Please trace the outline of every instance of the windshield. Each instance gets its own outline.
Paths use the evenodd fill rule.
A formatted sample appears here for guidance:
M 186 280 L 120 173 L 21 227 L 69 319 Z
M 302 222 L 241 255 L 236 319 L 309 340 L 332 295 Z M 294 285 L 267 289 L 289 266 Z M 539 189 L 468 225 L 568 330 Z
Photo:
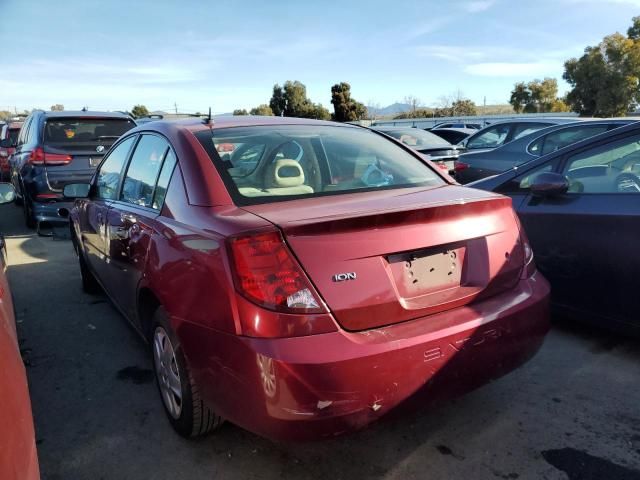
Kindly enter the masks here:
M 88 147 L 100 144 L 105 145 L 110 145 L 124 133 L 136 126 L 133 120 L 125 118 L 106 118 L 102 119 L 90 118 L 56 118 L 47 120 L 44 129 L 44 143 L 55 148 L 77 148 Z
M 392 129 L 386 130 L 380 129 L 380 131 L 399 140 L 406 145 L 416 149 L 423 147 L 444 146 L 450 146 L 450 143 L 444 139 L 432 133 L 416 128 L 408 128 L 406 129 Z
M 243 127 L 200 132 L 196 135 L 208 152 L 226 183 L 234 200 L 243 205 L 272 202 L 293 197 L 311 197 L 323 195 L 349 193 L 362 190 L 403 188 L 421 186 L 428 187 L 439 186 L 445 183 L 430 167 L 409 153 L 378 134 L 363 128 L 315 126 Z

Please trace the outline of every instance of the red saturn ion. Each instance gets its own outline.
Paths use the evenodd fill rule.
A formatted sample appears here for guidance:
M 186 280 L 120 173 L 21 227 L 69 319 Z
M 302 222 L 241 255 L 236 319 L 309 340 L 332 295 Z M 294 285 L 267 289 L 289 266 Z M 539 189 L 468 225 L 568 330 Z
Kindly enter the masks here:
M 275 439 L 320 438 L 358 429 L 403 406 L 422 405 L 468 391 L 521 365 L 538 350 L 548 329 L 548 284 L 535 268 L 532 253 L 507 197 L 458 186 L 407 147 L 374 131 L 349 125 L 300 119 L 265 117 L 232 117 L 216 119 L 149 123 L 127 132 L 109 150 L 90 185 L 69 184 L 64 195 L 76 199 L 69 224 L 86 292 L 102 289 L 150 344 L 160 395 L 172 426 L 185 437 L 204 434 L 220 425 L 223 418 L 251 431 Z

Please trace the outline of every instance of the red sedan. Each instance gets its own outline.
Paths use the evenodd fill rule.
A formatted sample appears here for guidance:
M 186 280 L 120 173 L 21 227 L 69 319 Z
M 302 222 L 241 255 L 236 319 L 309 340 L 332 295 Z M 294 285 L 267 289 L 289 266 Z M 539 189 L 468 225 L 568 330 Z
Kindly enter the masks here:
M 35 441 L 30 399 L 25 369 L 19 349 L 12 298 L 5 272 L 6 268 L 6 250 L 2 236 L 0 234 L 0 406 L 0 478 L 4 480 L 35 480 L 40 478 Z M 15 195 L 11 184 L 0 183 L 0 204 L 11 202 Z
M 376 132 L 349 125 L 289 118 L 231 117 L 211 121 L 153 122 L 126 133 L 109 151 L 90 185 L 67 185 L 64 195 L 77 200 L 71 214 L 71 235 L 77 252 L 85 291 L 104 290 L 123 314 L 150 343 L 160 394 L 170 422 L 184 436 L 203 434 L 220 425 L 222 418 L 262 435 L 276 439 L 320 438 L 358 429 L 406 405 L 423 405 L 467 391 L 520 366 L 538 350 L 548 329 L 548 284 L 535 268 L 531 251 L 507 197 L 457 186 L 410 149 Z

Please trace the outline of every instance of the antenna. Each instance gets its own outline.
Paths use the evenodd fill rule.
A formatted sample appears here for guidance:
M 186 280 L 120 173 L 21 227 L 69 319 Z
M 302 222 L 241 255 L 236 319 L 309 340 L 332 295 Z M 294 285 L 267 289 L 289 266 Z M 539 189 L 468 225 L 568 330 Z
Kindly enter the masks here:
M 214 124 L 214 122 L 212 118 L 212 114 L 211 107 L 209 107 L 208 114 L 204 122 L 205 124 L 210 126 L 211 128 Z

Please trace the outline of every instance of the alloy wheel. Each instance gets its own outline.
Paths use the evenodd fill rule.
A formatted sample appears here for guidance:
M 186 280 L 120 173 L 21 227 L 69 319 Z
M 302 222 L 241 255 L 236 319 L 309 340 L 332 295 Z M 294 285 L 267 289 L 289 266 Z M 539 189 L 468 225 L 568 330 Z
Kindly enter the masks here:
M 174 349 L 170 339 L 166 331 L 162 327 L 158 326 L 155 331 L 153 342 L 153 353 L 155 370 L 163 401 L 166 408 L 170 415 L 176 420 L 180 417 L 182 410 L 182 386 L 176 357 Z

